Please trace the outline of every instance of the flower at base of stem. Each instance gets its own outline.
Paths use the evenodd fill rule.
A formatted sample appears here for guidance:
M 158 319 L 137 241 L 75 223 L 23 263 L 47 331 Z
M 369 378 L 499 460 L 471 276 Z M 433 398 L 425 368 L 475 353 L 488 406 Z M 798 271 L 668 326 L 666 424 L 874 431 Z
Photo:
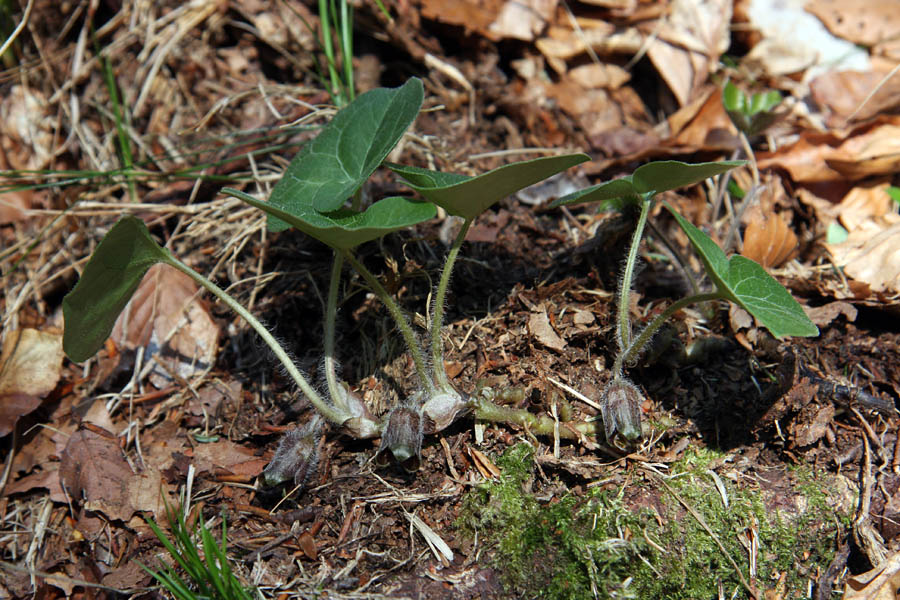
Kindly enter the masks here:
M 272 459 L 263 472 L 263 481 L 266 486 L 275 486 L 292 478 L 295 484 L 301 490 L 310 476 L 315 472 L 319 461 L 318 444 L 324 422 L 323 418 L 316 413 L 306 425 L 290 430 L 284 434 Z
M 619 376 L 610 381 L 603 391 L 600 404 L 607 440 L 611 442 L 616 433 L 630 442 L 640 439 L 642 435 L 641 420 L 641 407 L 644 399 L 643 395 L 637 387 L 626 378 Z
M 398 462 L 408 471 L 416 471 L 419 466 L 423 436 L 423 415 L 421 410 L 409 405 L 400 405 L 391 410 L 388 416 L 376 458 L 378 463 L 384 465 L 388 462 L 385 452 L 389 450 L 394 459 Z

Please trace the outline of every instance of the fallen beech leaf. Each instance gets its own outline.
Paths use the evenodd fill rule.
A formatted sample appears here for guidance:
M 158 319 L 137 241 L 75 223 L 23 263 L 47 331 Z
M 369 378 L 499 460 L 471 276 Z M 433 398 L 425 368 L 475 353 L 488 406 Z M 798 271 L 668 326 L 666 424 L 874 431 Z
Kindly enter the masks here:
M 874 569 L 859 575 L 848 577 L 845 585 L 843 599 L 848 600 L 896 600 L 900 591 L 900 553 L 894 553 Z
M 698 91 L 694 100 L 671 115 L 667 119 L 671 138 L 667 144 L 677 147 L 680 151 L 688 151 L 733 150 L 739 147 L 740 143 L 737 129 L 725 111 L 722 100 L 722 90 L 717 86 L 710 86 L 704 91 Z
M 260 474 L 268 462 L 255 454 L 255 450 L 242 446 L 228 440 L 220 440 L 215 442 L 199 444 L 194 448 L 194 463 L 198 473 L 213 472 L 217 469 L 226 469 L 233 474 L 254 477 Z
M 4 342 L 0 358 L 0 438 L 10 433 L 20 417 L 36 409 L 47 394 L 55 388 L 59 379 L 63 356 L 62 349 L 62 336 L 60 332 L 49 330 L 44 332 L 33 329 L 22 329 L 10 332 Z
M 541 33 L 547 24 L 553 17 L 556 9 L 557 0 L 507 0 L 504 4 L 496 18 L 488 27 L 487 31 L 493 39 L 502 38 L 513 38 L 525 41 L 533 41 L 537 35 Z
M 827 30 L 820 20 L 804 10 L 804 3 L 800 1 L 785 2 L 781 0 L 756 0 L 742 3 L 749 26 L 762 37 L 745 58 L 746 64 L 759 68 L 769 77 L 804 72 L 808 79 L 828 70 L 847 69 L 868 69 L 868 51 L 835 36 Z
M 861 229 L 875 230 L 880 231 L 886 225 L 893 224 L 896 214 L 893 208 L 894 204 L 887 192 L 891 182 L 885 180 L 878 182 L 871 182 L 853 188 L 846 194 L 838 205 L 834 207 L 834 212 L 843 227 L 849 232 Z
M 850 303 L 842 301 L 836 301 L 817 307 L 811 307 L 804 308 L 807 314 L 814 324 L 821 328 L 829 324 L 842 313 L 850 323 L 855 321 L 858 313 L 857 309 Z
M 550 324 L 546 309 L 541 311 L 533 313 L 529 316 L 528 327 L 530 334 L 534 336 L 540 343 L 549 348 L 558 352 L 563 352 L 566 346 L 565 342 L 554 330 Z
M 84 499 L 84 506 L 87 510 L 101 512 L 112 520 L 128 521 L 136 512 L 153 512 L 157 519 L 165 515 L 165 504 L 163 495 L 169 491 L 157 470 L 150 468 L 141 473 L 133 473 L 124 458 L 116 436 L 99 428 L 78 430 L 72 434 L 61 457 L 60 476 L 71 498 Z
M 854 0 L 854 2 L 846 2 L 842 0 L 809 0 L 804 5 L 804 9 L 819 18 L 826 27 L 838 37 L 863 46 L 874 46 L 880 42 L 900 36 L 900 14 L 895 3 L 878 0 Z
M 132 349 L 145 347 L 145 360 L 159 352 L 157 359 L 166 362 L 173 371 L 183 378 L 188 378 L 214 363 L 218 347 L 219 327 L 213 320 L 206 306 L 197 296 L 198 286 L 186 274 L 165 265 L 157 264 L 149 269 L 125 309 L 119 317 L 110 337 L 121 347 Z M 157 373 L 168 381 L 168 376 L 162 369 Z
M 669 5 L 668 16 L 652 23 L 654 39 L 650 43 L 647 54 L 660 75 L 664 79 L 680 105 L 684 106 L 694 97 L 697 90 L 707 79 L 712 68 L 717 65 L 719 56 L 728 49 L 730 42 L 730 26 L 732 14 L 732 2 L 725 0 L 675 0 Z
M 826 157 L 826 161 L 829 167 L 845 176 L 857 179 L 874 175 L 890 175 L 900 170 L 900 124 L 889 123 L 869 130 L 861 134 L 850 138 L 845 142 L 833 153 Z
M 853 121 L 864 121 L 880 113 L 888 111 L 900 104 L 900 73 L 895 73 L 889 79 L 885 79 L 889 72 L 873 71 L 830 71 L 814 79 L 810 84 L 811 94 L 816 103 L 828 109 L 840 120 L 844 120 L 853 115 Z
M 900 223 L 885 228 L 874 235 L 868 230 L 858 230 L 851 232 L 846 241 L 840 244 L 824 244 L 832 255 L 836 265 L 843 267 L 845 275 L 868 285 L 872 291 L 900 291 Z
M 798 245 L 798 238 L 778 214 L 769 214 L 750 222 L 747 227 L 744 236 L 742 255 L 759 263 L 765 268 L 778 267 L 794 255 Z
M 612 64 L 603 64 L 592 63 L 578 66 L 570 70 L 567 74 L 575 83 L 584 88 L 589 89 L 598 88 L 617 89 L 630 80 L 630 73 L 618 65 Z
M 548 35 L 535 41 L 535 45 L 538 49 L 548 60 L 548 64 L 554 65 L 554 60 L 568 60 L 586 52 L 589 46 L 595 53 L 602 54 L 614 53 L 633 54 L 640 50 L 644 38 L 635 28 L 617 32 L 615 27 L 611 24 L 599 25 L 577 31 L 569 28 L 552 27 L 547 31 Z

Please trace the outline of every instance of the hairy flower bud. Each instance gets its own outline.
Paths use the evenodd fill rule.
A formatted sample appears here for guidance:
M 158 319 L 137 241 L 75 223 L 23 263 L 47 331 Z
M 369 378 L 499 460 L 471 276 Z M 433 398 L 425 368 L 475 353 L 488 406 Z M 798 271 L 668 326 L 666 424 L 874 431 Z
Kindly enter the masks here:
M 375 420 L 360 396 L 350 391 L 346 384 L 338 386 L 342 397 L 335 400 L 335 404 L 346 409 L 352 415 L 344 421 L 342 426 L 346 433 L 359 439 L 367 439 L 377 437 L 381 434 L 380 424 Z
M 602 394 L 600 405 L 606 433 L 607 440 L 611 442 L 616 433 L 630 442 L 641 438 L 642 434 L 641 423 L 641 407 L 644 398 L 639 389 L 625 377 L 617 377 L 608 383 Z
M 461 394 L 450 388 L 450 389 L 438 391 L 429 397 L 422 407 L 423 412 L 430 420 L 428 429 L 429 433 L 434 433 L 444 429 L 454 422 L 461 412 L 467 408 L 467 399 Z
M 419 466 L 423 436 L 423 416 L 421 411 L 409 405 L 401 405 L 392 409 L 388 415 L 377 456 L 381 464 L 386 464 L 387 460 L 384 451 L 389 450 L 395 459 L 408 471 L 416 471 Z
M 266 486 L 274 486 L 292 478 L 301 491 L 307 480 L 316 470 L 319 458 L 318 449 L 318 443 L 324 422 L 321 416 L 316 413 L 306 425 L 290 430 L 284 434 L 272 459 L 263 472 L 263 481 Z

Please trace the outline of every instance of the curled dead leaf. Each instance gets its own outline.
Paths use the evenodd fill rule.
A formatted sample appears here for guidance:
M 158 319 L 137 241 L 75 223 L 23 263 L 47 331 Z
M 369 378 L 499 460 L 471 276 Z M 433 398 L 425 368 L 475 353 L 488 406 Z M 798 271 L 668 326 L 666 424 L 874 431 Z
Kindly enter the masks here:
M 742 255 L 757 262 L 767 269 L 780 266 L 795 255 L 798 245 L 798 238 L 778 214 L 770 214 L 754 220 L 749 223 L 745 231 Z
M 534 336 L 540 343 L 549 348 L 558 352 L 564 352 L 566 345 L 565 341 L 555 332 L 550 323 L 546 310 L 533 313 L 529 316 L 528 327 L 530 334 Z
M 53 330 L 41 331 L 26 328 L 9 332 L 4 342 L 0 358 L 0 438 L 11 432 L 19 418 L 36 409 L 40 404 L 42 399 L 55 388 L 59 379 L 63 356 L 61 332 Z
M 132 349 L 145 347 L 145 359 L 157 353 L 157 360 L 165 362 L 171 370 L 186 379 L 214 363 L 218 348 L 219 327 L 212 318 L 206 305 L 198 297 L 198 286 L 186 274 L 164 265 L 155 265 L 150 268 L 127 306 L 118 319 L 110 338 L 121 347 Z M 162 369 L 156 375 L 168 381 L 168 375 Z

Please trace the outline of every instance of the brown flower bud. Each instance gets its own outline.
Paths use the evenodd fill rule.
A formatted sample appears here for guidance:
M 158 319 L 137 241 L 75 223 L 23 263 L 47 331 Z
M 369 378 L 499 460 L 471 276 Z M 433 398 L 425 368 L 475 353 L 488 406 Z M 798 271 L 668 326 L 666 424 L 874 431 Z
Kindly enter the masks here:
M 318 443 L 324 421 L 317 413 L 305 426 L 290 430 L 284 434 L 272 459 L 263 472 L 263 481 L 266 486 L 274 486 L 292 478 L 301 491 L 307 480 L 316 470 L 319 458 Z
M 423 417 L 421 411 L 407 405 L 401 405 L 392 409 L 388 415 L 377 456 L 381 465 L 388 463 L 384 451 L 389 450 L 397 462 L 401 463 L 406 470 L 411 471 L 417 470 L 419 466 L 423 436 Z
M 602 395 L 600 404 L 607 440 L 611 442 L 616 433 L 630 442 L 641 438 L 642 434 L 641 423 L 641 407 L 644 398 L 639 389 L 625 377 L 617 377 L 608 383 Z

